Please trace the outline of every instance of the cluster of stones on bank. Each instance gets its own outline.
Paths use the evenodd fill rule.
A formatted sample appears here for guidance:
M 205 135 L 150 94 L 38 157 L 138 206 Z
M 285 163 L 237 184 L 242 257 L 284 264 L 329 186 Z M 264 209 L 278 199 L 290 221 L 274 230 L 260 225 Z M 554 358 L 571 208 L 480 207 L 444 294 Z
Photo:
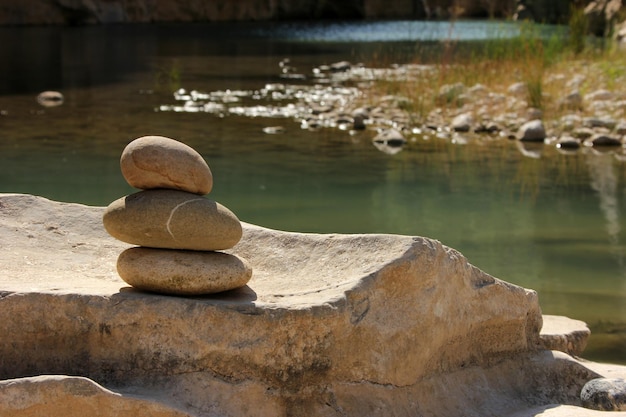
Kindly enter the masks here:
M 586 78 L 579 74 L 566 81 L 564 75 L 555 75 L 545 82 L 563 82 L 568 92 L 556 100 L 564 116 L 545 123 L 542 111 L 528 106 L 528 87 L 523 81 L 510 85 L 505 94 L 493 92 L 481 84 L 468 87 L 460 83 L 440 86 L 436 100 L 445 104 L 435 108 L 426 115 L 418 115 L 411 109 L 414 100 L 404 95 L 377 96 L 368 93 L 374 83 L 381 80 L 396 81 L 408 81 L 423 77 L 434 77 L 436 67 L 416 64 L 396 65 L 386 68 L 369 68 L 343 61 L 314 68 L 311 75 L 300 74 L 286 59 L 279 63 L 281 77 L 285 82 L 267 84 L 258 90 L 228 90 L 208 92 L 180 89 L 174 93 L 174 99 L 181 104 L 163 104 L 156 111 L 201 112 L 214 114 L 219 117 L 236 116 L 292 119 L 300 123 L 300 128 L 314 131 L 325 128 L 341 129 L 355 136 L 364 130 L 375 131 L 372 142 L 379 150 L 391 154 L 399 152 L 405 144 L 421 139 L 439 138 L 457 144 L 465 144 L 477 138 L 505 138 L 527 142 L 537 142 L 555 146 L 560 152 L 569 153 L 582 149 L 615 149 L 617 159 L 626 159 L 623 148 L 626 131 L 626 118 L 619 117 L 626 109 L 626 97 L 603 88 L 584 95 L 580 93 Z M 283 133 L 287 129 L 283 126 L 268 126 L 262 130 L 269 134 Z M 591 116 L 583 116 L 580 110 L 583 106 Z

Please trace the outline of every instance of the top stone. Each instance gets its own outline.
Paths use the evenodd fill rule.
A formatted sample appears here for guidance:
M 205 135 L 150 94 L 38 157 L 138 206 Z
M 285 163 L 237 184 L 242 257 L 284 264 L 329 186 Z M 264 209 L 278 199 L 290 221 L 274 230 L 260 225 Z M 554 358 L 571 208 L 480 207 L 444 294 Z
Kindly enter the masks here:
M 211 191 L 213 183 L 212 173 L 206 162 L 197 151 L 183 143 L 166 137 L 158 136 L 144 136 L 130 142 L 123 151 L 120 160 L 121 170 L 124 177 L 131 186 L 143 190 L 161 188 L 179 190 L 201 195 L 207 194 Z

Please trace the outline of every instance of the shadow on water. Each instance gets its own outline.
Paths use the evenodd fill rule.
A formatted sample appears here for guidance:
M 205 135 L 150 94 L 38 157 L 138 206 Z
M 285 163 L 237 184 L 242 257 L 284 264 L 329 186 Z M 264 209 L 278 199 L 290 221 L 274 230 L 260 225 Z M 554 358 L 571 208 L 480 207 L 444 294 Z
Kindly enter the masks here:
M 394 45 L 378 41 L 363 45 L 341 42 L 321 43 L 315 42 L 297 43 L 274 36 L 276 30 L 269 28 L 267 23 L 238 23 L 232 24 L 113 25 L 78 27 L 10 27 L 0 28 L 0 38 L 3 46 L 0 50 L 0 79 L 5 80 L 0 85 L 0 95 L 34 93 L 41 91 L 92 87 L 120 82 L 133 74 L 148 70 L 154 58 L 219 57 L 264 57 L 257 59 L 256 71 L 270 67 L 273 71 L 276 60 L 286 56 L 318 56 L 339 55 L 351 50 L 356 60 L 379 55 L 386 55 L 383 51 L 394 50 L 394 54 L 405 55 L 415 49 L 415 43 L 399 41 Z M 225 78 L 233 76 L 233 72 L 224 67 L 216 68 L 209 66 L 205 69 Z
M 0 38 L 3 46 L 0 50 L 0 78 L 4 80 L 0 85 L 0 94 L 36 93 L 45 90 L 80 88 L 122 81 L 125 73 L 146 70 L 145 59 L 151 52 L 149 42 L 124 42 L 127 33 L 133 31 L 132 26 L 108 27 L 53 27 L 13 28 L 0 28 Z
M 355 62 L 376 60 L 384 62 L 408 62 L 418 56 L 425 62 L 441 54 L 441 40 L 464 41 L 468 52 L 479 46 L 481 41 L 496 37 L 504 41 L 519 34 L 519 25 L 512 22 L 440 22 L 418 21 L 364 22 L 311 22 L 252 22 L 196 24 L 146 24 L 73 27 L 0 27 L 0 38 L 3 46 L 0 50 L 0 78 L 6 81 L 0 85 L 0 94 L 35 93 L 44 90 L 92 87 L 121 81 L 128 75 L 149 69 L 151 59 L 173 57 L 259 56 L 267 58 L 263 66 L 273 65 L 277 58 L 299 56 L 335 56 L 339 59 L 351 59 Z M 546 34 L 556 33 L 558 27 L 545 26 Z M 222 75 L 229 76 L 228 68 L 220 68 Z

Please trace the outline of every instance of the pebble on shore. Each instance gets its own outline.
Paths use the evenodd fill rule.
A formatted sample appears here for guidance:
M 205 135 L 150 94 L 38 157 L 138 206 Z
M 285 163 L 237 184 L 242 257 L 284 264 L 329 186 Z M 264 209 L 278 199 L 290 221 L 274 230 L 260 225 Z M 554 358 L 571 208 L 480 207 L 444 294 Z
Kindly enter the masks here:
M 393 65 L 389 68 L 374 68 L 342 61 L 331 65 L 321 65 L 313 69 L 312 83 L 286 84 L 281 83 L 267 84 L 258 90 L 237 91 L 237 96 L 263 101 L 246 106 L 239 102 L 232 103 L 224 98 L 233 94 L 231 90 L 202 93 L 182 89 L 174 95 L 177 100 L 185 101 L 185 105 L 160 105 L 158 111 L 202 111 L 223 117 L 229 114 L 248 117 L 291 118 L 300 123 L 302 129 L 317 131 L 327 128 L 346 130 L 353 137 L 365 136 L 360 132 L 395 130 L 403 134 L 408 144 L 416 141 L 420 135 L 425 141 L 435 137 L 456 144 L 465 144 L 475 139 L 485 138 L 491 141 L 497 138 L 506 138 L 557 146 L 559 152 L 575 153 L 587 147 L 609 149 L 603 141 L 587 142 L 586 146 L 576 148 L 574 143 L 560 145 L 556 138 L 568 135 L 581 141 L 598 134 L 609 134 L 623 143 L 626 132 L 624 113 L 626 106 L 625 93 L 607 90 L 603 87 L 602 72 L 598 69 L 560 69 L 566 73 L 546 74 L 546 79 L 558 92 L 546 91 L 542 96 L 545 107 L 538 103 L 530 104 L 528 83 L 515 82 L 507 87 L 500 85 L 490 87 L 480 84 L 467 86 L 460 82 L 439 86 L 434 82 L 431 90 L 417 100 L 398 94 L 385 94 L 376 88 L 378 81 L 391 82 L 400 81 L 410 87 L 412 81 L 434 76 L 437 72 L 437 66 L 416 64 Z M 407 147 L 376 135 L 372 143 L 379 151 L 392 155 Z M 600 87 L 582 96 L 581 89 L 590 78 Z M 612 147 L 619 160 L 626 159 L 626 147 L 622 150 Z M 432 102 L 435 108 L 422 107 L 423 102 Z M 557 110 L 558 119 L 552 121 L 553 110 Z M 461 137 L 458 133 L 469 133 Z M 534 124 L 524 124 L 534 120 Z

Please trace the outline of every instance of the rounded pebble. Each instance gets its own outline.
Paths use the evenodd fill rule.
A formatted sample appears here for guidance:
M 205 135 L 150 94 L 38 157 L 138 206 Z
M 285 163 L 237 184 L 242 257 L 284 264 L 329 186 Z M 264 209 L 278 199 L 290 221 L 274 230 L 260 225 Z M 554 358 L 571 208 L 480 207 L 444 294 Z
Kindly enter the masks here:
M 611 147 L 622 146 L 622 142 L 621 142 L 620 138 L 614 137 L 609 135 L 601 134 L 596 134 L 589 138 L 584 141 L 584 145 L 589 147 L 593 146 L 596 147 L 600 147 L 604 146 Z
M 546 137 L 546 133 L 545 128 L 541 120 L 536 119 L 525 123 L 521 126 L 518 132 L 517 136 L 520 141 L 525 141 L 534 142 L 536 141 L 543 142 Z
M 138 289 L 167 294 L 186 295 L 200 295 L 221 292 L 245 286 L 252 276 L 252 270 L 247 261 L 241 257 L 221 252 L 209 252 L 187 251 L 133 247 L 122 252 L 118 258 L 117 265 L 118 274 L 128 284 Z
M 464 113 L 455 117 L 452 122 L 452 129 L 457 132 L 468 132 L 471 130 L 474 120 L 470 113 Z
M 103 216 L 104 227 L 111 236 L 121 241 L 137 245 L 158 248 L 200 250 L 211 251 L 231 248 L 241 239 L 242 229 L 240 221 L 229 209 L 218 203 L 201 196 L 182 191 L 160 189 L 141 191 L 114 201 L 107 207 Z
M 209 166 L 199 153 L 184 143 L 163 136 L 145 136 L 134 140 L 127 145 L 121 155 L 120 164 L 122 173 L 127 182 L 133 187 L 144 190 L 159 188 L 182 190 L 201 195 L 207 194 L 212 190 L 213 178 Z
M 561 136 L 557 141 L 557 148 L 564 149 L 576 149 L 580 148 L 582 142 L 578 139 L 570 136 Z
M 64 101 L 64 97 L 62 93 L 55 91 L 44 91 L 37 96 L 37 102 L 44 107 L 53 107 L 60 106 Z
M 621 378 L 598 378 L 588 381 L 583 387 L 580 394 L 582 403 L 584 407 L 591 409 L 603 411 L 626 411 L 626 381 Z

